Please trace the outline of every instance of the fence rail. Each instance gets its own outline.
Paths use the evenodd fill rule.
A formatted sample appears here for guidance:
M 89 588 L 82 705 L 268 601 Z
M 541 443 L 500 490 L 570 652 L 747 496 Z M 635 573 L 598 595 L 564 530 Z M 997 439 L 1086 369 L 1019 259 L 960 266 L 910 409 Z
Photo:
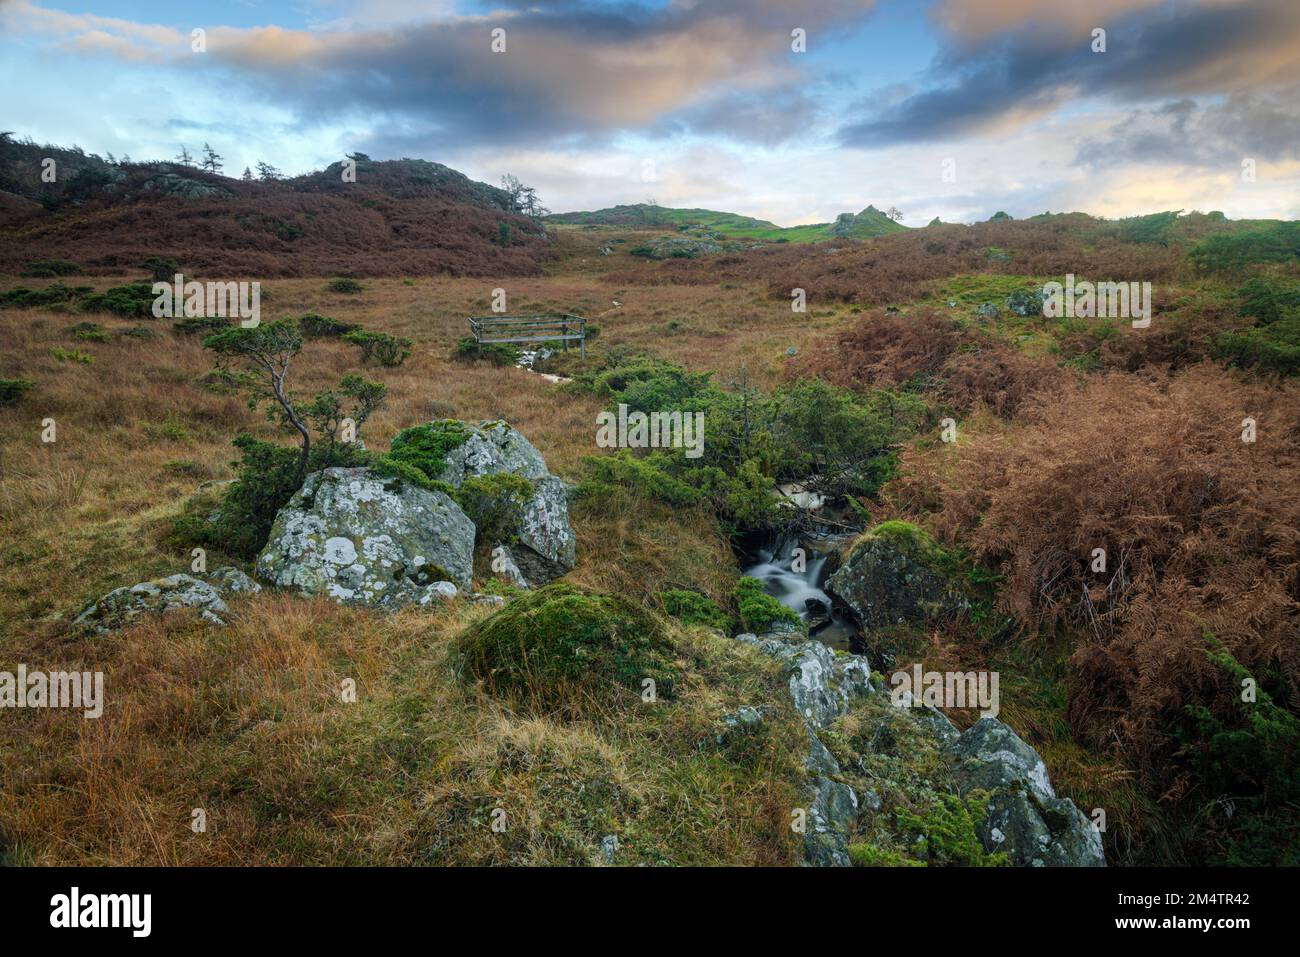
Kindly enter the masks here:
M 480 344 L 541 342 L 550 341 L 563 342 L 566 352 L 570 342 L 579 342 L 582 355 L 585 359 L 586 318 L 566 313 L 555 313 L 531 316 L 489 316 L 469 317 L 468 322 L 475 340 Z

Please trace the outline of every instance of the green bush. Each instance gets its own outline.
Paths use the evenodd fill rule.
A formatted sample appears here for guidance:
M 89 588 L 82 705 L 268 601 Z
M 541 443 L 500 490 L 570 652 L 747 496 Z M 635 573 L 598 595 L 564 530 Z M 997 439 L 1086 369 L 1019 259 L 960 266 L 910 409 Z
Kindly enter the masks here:
M 75 263 L 58 259 L 36 261 L 30 262 L 20 274 L 25 277 L 42 278 L 53 278 L 78 274 L 80 267 Z
M 514 540 L 524 509 L 535 495 L 534 485 L 530 480 L 510 473 L 498 473 L 490 475 L 471 477 L 464 480 L 453 496 L 467 516 L 475 523 L 477 541 L 490 544 L 510 543 Z
M 229 317 L 213 316 L 195 316 L 175 320 L 170 327 L 172 332 L 178 335 L 205 335 L 222 330 L 232 325 L 232 321 Z
M 1300 254 L 1300 222 L 1287 221 L 1266 223 L 1255 227 L 1213 234 L 1198 242 L 1188 253 L 1189 258 L 1200 270 L 1208 272 L 1235 272 L 1255 264 L 1294 261 Z
M 67 329 L 75 340 L 102 343 L 110 341 L 111 336 L 96 323 L 87 321 L 83 321 L 75 324 Z
M 354 323 L 347 323 L 315 313 L 307 313 L 298 318 L 299 326 L 305 339 L 340 338 L 361 327 Z
M 69 350 L 61 347 L 55 347 L 50 350 L 52 356 L 61 362 L 72 362 L 82 364 L 90 364 L 94 362 L 94 356 L 83 353 L 76 349 Z
M 94 287 L 86 286 L 70 287 L 58 281 L 41 290 L 34 290 L 21 286 L 0 294 L 0 306 L 16 308 L 30 308 L 49 307 L 73 301 L 92 292 Z
M 399 366 L 410 356 L 412 342 L 408 339 L 395 337 L 386 333 L 361 329 L 355 329 L 341 336 L 342 341 L 358 346 L 361 350 L 362 362 L 376 360 L 382 365 L 390 367 Z
M 1300 308 L 1291 308 L 1269 323 L 1243 331 L 1222 333 L 1215 338 L 1211 351 L 1213 357 L 1253 371 L 1288 376 L 1300 375 Z
M 1219 639 L 1206 631 L 1207 657 L 1223 670 L 1235 706 L 1230 714 L 1216 714 L 1203 705 L 1186 705 L 1187 722 L 1174 732 L 1182 746 L 1178 754 L 1195 776 L 1206 805 L 1198 819 L 1216 833 L 1219 848 L 1210 861 L 1217 866 L 1295 866 L 1300 863 L 1300 822 L 1294 811 L 1300 804 L 1300 718 L 1276 703 L 1258 679 L 1242 666 Z M 1219 812 L 1221 799 L 1230 799 L 1234 811 L 1225 819 Z M 1248 686 L 1255 688 L 1255 702 L 1241 701 L 1241 689 Z
M 331 280 L 327 285 L 327 290 L 338 293 L 359 293 L 363 291 L 364 287 L 362 283 L 355 279 L 347 277 L 339 277 Z
M 217 549 L 247 560 L 253 560 L 265 545 L 277 514 L 288 502 L 300 486 L 297 476 L 299 450 L 242 434 L 232 441 L 241 456 L 233 465 L 238 471 L 238 479 L 229 485 L 211 521 L 208 516 L 188 515 L 177 521 L 173 530 L 182 540 Z M 307 474 L 334 466 L 350 467 L 367 464 L 367 454 L 356 445 L 320 443 L 312 446 Z
M 698 624 L 730 633 L 733 623 L 731 617 L 713 601 L 698 592 L 681 589 L 669 589 L 660 593 L 660 597 L 668 614 L 686 624 Z
M 742 576 L 737 583 L 733 593 L 741 628 L 746 632 L 757 633 L 767 630 L 773 625 L 780 623 L 802 626 L 802 620 L 796 612 L 780 604 L 778 600 L 765 592 L 762 582 L 750 576 Z
M 497 366 L 513 366 L 518 363 L 521 353 L 516 346 L 506 343 L 493 343 L 481 344 L 472 337 L 465 337 L 458 340 L 452 351 L 451 359 L 458 361 L 485 361 Z
M 145 259 L 141 264 L 141 268 L 149 272 L 151 281 L 173 283 L 175 275 L 181 272 L 181 266 L 174 260 L 156 256 L 152 256 Z
M 672 699 L 679 677 L 674 648 L 662 624 L 651 613 L 620 596 L 591 594 L 558 582 L 519 596 L 497 612 L 464 630 L 456 640 L 459 673 L 466 679 L 482 681 L 485 690 L 539 714 L 558 710 L 572 714 L 580 713 L 588 701 L 607 702 L 614 700 L 616 686 L 630 689 L 639 696 L 644 690 L 644 679 L 654 680 L 656 698 Z
M 151 318 L 153 305 L 156 298 L 152 290 L 152 282 L 137 282 L 111 288 L 101 293 L 91 293 L 83 297 L 79 303 L 79 308 L 84 311 L 104 311 L 128 318 Z
M 35 387 L 35 382 L 25 379 L 0 379 L 0 407 L 15 404 L 22 400 L 25 395 Z
M 439 480 L 446 467 L 445 454 L 466 443 L 470 434 L 462 422 L 448 419 L 410 427 L 399 432 L 392 440 L 388 457 L 395 462 L 404 464 L 414 468 L 428 480 Z

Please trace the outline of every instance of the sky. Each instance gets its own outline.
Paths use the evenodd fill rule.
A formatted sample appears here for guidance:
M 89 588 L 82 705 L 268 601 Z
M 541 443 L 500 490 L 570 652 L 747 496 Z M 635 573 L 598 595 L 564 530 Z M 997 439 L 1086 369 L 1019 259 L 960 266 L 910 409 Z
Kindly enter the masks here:
M 901 208 L 907 225 L 1076 210 L 1113 218 L 1173 209 L 1224 211 L 1230 217 L 1300 218 L 1300 0 L 530 0 L 0 0 L 0 100 L 5 128 L 37 140 L 135 160 L 167 159 L 210 142 L 234 176 L 261 159 L 292 175 L 323 167 L 357 150 L 377 159 L 424 157 L 494 184 L 509 172 L 535 188 L 551 210 L 569 211 L 640 202 L 728 210 L 788 225 L 827 221 L 870 205 Z

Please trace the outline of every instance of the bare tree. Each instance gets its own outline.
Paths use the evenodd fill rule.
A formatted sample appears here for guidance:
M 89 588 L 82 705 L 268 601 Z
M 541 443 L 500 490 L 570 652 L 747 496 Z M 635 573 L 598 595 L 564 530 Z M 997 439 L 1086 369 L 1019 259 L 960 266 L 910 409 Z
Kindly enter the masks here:
M 902 219 L 905 214 L 895 206 L 891 206 L 886 212 L 886 216 L 893 221 L 898 222 Z

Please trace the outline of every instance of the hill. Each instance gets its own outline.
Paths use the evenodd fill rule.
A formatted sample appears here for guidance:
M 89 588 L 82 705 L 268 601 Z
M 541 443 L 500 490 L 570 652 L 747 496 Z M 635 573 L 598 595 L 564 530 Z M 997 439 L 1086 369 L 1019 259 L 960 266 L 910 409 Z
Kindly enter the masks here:
M 543 227 L 512 211 L 509 194 L 440 164 L 422 160 L 373 161 L 358 153 L 355 182 L 344 182 L 342 162 L 316 172 L 285 179 L 244 179 L 224 176 L 179 163 L 114 161 L 81 151 L 0 138 L 0 221 L 12 239 L 0 252 L 0 271 L 18 273 L 32 260 L 74 261 L 83 274 L 120 274 L 153 255 L 173 259 L 185 270 L 230 275 L 288 276 L 344 274 L 362 276 L 433 274 L 468 275 L 533 275 L 553 255 Z M 56 182 L 41 181 L 44 159 L 55 160 Z
M 558 224 L 617 227 L 635 229 L 673 229 L 692 236 L 708 239 L 746 239 L 773 242 L 805 243 L 838 238 L 870 238 L 907 229 L 871 205 L 857 214 L 843 213 L 832 223 L 819 223 L 783 228 L 767 221 L 732 213 L 703 209 L 680 209 L 647 204 L 617 205 L 599 210 L 551 214 L 546 221 Z

